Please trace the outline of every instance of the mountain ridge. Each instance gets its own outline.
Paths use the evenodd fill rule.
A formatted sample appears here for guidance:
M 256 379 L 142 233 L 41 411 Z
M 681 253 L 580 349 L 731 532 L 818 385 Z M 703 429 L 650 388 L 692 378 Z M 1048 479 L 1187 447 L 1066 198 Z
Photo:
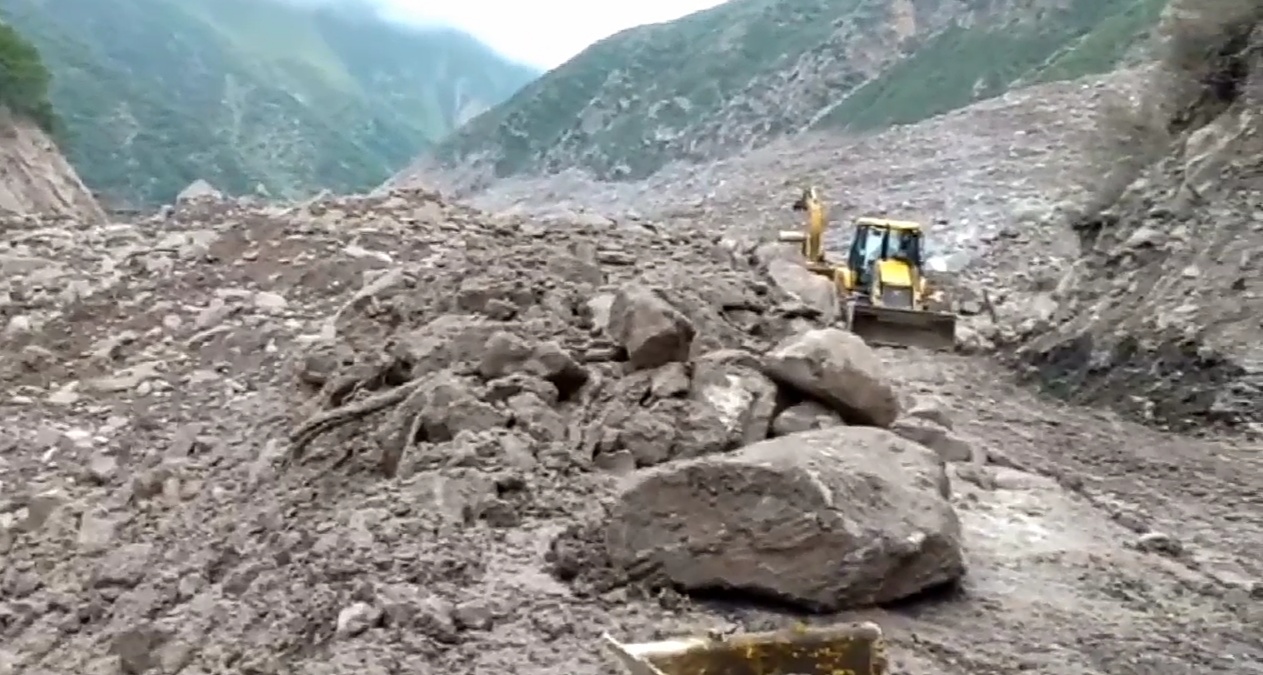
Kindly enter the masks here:
M 448 172 L 461 190 L 474 190 L 502 178 L 580 168 L 603 180 L 641 179 L 673 161 L 708 161 L 752 149 L 782 136 L 820 129 L 863 131 L 918 121 L 1006 91 L 1010 87 L 1104 72 L 1134 57 L 1165 5 L 1165 0 L 1070 0 L 1066 2 L 998 0 L 734 0 L 672 22 L 629 29 L 599 42 L 470 123 L 423 155 L 392 182 L 397 184 L 425 174 Z
M 58 0 L 56 11 L 47 0 L 10 0 L 0 14 L 39 47 L 53 76 L 50 99 L 65 123 L 63 146 L 88 185 L 117 201 L 149 206 L 170 201 L 186 185 L 199 177 L 230 193 L 295 198 L 323 189 L 349 193 L 370 189 L 465 121 L 502 100 L 539 74 L 536 69 L 509 60 L 457 29 L 404 27 L 342 4 L 329 8 L 304 8 L 277 1 L 217 0 L 121 0 L 107 5 L 86 0 Z

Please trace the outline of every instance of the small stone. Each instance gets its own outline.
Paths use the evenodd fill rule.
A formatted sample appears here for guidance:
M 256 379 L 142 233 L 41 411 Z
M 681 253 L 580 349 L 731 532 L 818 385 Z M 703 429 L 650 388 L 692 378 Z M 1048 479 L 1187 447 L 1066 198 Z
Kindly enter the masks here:
M 274 312 L 282 310 L 286 308 L 288 304 L 286 299 L 281 295 L 271 292 L 264 291 L 257 293 L 254 297 L 254 306 L 259 309 L 270 312 Z
M 343 609 L 338 616 L 336 626 L 336 631 L 339 636 L 346 637 L 353 637 L 364 632 L 380 621 L 382 614 L 381 610 L 365 602 L 356 602 Z
M 460 603 L 453 608 L 452 617 L 458 627 L 463 629 L 484 630 L 488 629 L 493 625 L 494 615 L 491 608 L 484 600 L 473 600 Z
M 1151 531 L 1143 534 L 1137 538 L 1134 545 L 1136 549 L 1140 551 L 1159 554 L 1172 557 L 1177 557 L 1183 553 L 1184 549 L 1182 543 L 1172 536 L 1161 532 Z

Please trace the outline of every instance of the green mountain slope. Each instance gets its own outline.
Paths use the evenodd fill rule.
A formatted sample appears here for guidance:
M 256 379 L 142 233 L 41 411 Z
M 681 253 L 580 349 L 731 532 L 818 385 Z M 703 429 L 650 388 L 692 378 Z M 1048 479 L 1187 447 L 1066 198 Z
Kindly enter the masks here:
M 3 0 L 0 16 L 36 44 L 53 75 L 51 99 L 65 126 L 63 146 L 87 184 L 110 197 L 136 203 L 167 202 L 187 184 L 200 177 L 231 193 L 248 193 L 261 187 L 274 196 L 298 196 L 323 188 L 355 192 L 374 187 L 417 154 L 473 116 L 502 101 L 539 74 L 533 69 L 505 60 L 469 36 L 453 30 L 410 30 L 386 23 L 362 8 L 307 10 L 270 0 Z
M 734 0 L 673 22 L 630 29 L 596 44 L 471 123 L 427 154 L 412 168 L 461 167 L 470 182 L 579 166 L 605 179 L 642 178 L 673 159 L 702 160 L 757 146 L 781 135 L 819 128 L 871 129 L 895 123 L 914 122 L 1002 92 L 1014 84 L 1075 77 L 1111 69 L 1144 38 L 1167 0 Z

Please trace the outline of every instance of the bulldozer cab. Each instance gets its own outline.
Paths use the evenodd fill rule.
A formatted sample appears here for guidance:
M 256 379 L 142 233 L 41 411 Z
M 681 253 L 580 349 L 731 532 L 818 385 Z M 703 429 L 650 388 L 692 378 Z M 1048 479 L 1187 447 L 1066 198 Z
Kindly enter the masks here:
M 806 269 L 831 279 L 846 302 L 845 325 L 871 345 L 917 347 L 933 350 L 952 350 L 955 346 L 956 317 L 952 312 L 932 311 L 927 305 L 927 288 L 922 274 L 925 266 L 923 232 L 919 222 L 862 216 L 855 221 L 854 235 L 844 264 L 834 264 L 824 253 L 825 212 L 818 190 L 812 187 L 804 190 L 792 209 L 808 213 L 806 227 L 801 231 L 786 231 L 779 233 L 779 241 L 798 244 Z
M 855 231 L 847 262 L 855 277 L 855 289 L 862 294 L 871 295 L 870 300 L 875 303 L 911 309 L 915 302 L 914 286 L 919 282 L 923 259 L 922 234 L 919 223 L 875 218 L 859 218 L 855 224 Z
M 955 346 L 955 316 L 950 313 L 930 311 L 926 305 L 926 290 L 922 276 L 924 264 L 923 232 L 918 222 L 865 217 L 857 219 L 847 262 L 851 277 L 852 298 L 847 307 L 847 326 L 872 345 L 918 347 L 934 350 L 948 350 Z

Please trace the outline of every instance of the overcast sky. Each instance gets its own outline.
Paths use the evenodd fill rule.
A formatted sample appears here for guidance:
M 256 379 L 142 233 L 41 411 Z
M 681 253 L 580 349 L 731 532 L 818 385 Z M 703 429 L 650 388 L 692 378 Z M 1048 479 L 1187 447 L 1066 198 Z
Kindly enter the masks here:
M 544 68 L 551 68 L 561 64 L 594 42 L 629 27 L 675 19 L 698 10 L 721 4 L 722 0 L 618 0 L 610 2 L 571 0 L 378 0 L 394 17 L 428 23 L 441 23 L 464 29 L 507 57 Z

